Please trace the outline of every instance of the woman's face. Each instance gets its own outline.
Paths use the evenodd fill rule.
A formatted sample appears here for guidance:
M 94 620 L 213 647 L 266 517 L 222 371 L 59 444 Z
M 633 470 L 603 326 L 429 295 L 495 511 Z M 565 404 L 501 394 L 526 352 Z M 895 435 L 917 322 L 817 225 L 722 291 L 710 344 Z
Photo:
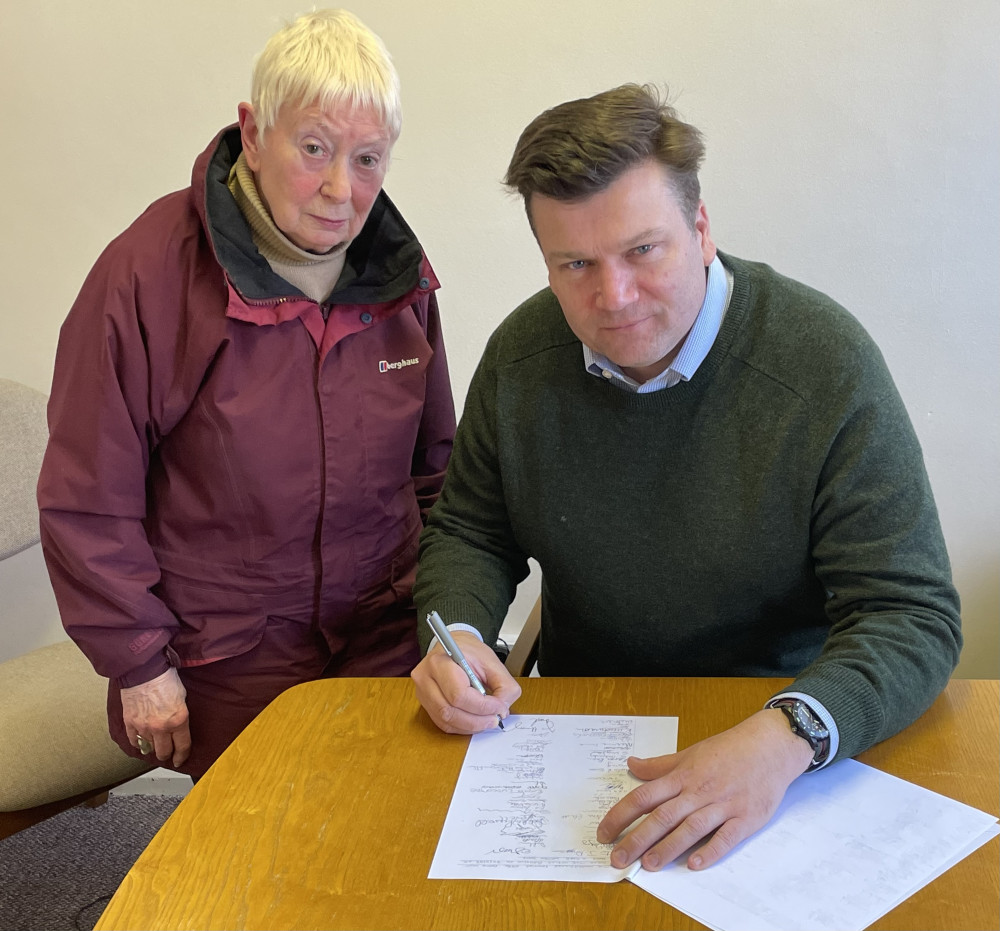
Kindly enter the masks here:
M 239 108 L 241 133 L 247 162 L 253 172 L 262 201 L 279 230 L 301 249 L 322 254 L 340 245 L 350 243 L 360 231 L 381 188 L 388 164 L 392 141 L 377 112 L 338 107 L 325 111 L 316 104 L 302 107 L 286 104 L 280 109 L 276 122 L 261 138 L 250 104 L 242 103 Z

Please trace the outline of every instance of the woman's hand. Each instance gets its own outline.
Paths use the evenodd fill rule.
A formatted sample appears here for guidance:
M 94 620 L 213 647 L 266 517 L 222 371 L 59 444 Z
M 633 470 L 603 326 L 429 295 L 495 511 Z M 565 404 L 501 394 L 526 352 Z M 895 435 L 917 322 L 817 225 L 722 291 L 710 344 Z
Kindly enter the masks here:
M 175 668 L 171 668 L 149 682 L 120 690 L 124 723 L 130 744 L 140 749 L 139 738 L 151 743 L 157 759 L 161 761 L 171 760 L 174 767 L 179 766 L 188 758 L 191 746 L 188 710 L 186 704 L 186 691 Z

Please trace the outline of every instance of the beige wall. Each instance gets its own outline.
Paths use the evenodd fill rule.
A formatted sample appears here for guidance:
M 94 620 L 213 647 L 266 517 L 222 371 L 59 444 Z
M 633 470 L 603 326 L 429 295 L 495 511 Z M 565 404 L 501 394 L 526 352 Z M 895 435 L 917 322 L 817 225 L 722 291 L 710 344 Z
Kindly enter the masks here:
M 716 240 L 725 251 L 762 260 L 835 296 L 859 317 L 882 346 L 924 445 L 963 601 L 968 643 L 959 674 L 998 676 L 999 444 L 997 427 L 1000 233 L 997 58 L 1000 8 L 993 0 L 886 2 L 621 2 L 601 0 L 509 0 L 505 3 L 360 0 L 351 7 L 385 39 L 402 74 L 405 124 L 386 186 L 418 232 L 445 287 L 440 295 L 457 399 L 461 401 L 487 336 L 504 315 L 546 280 L 519 206 L 498 184 L 520 129 L 543 108 L 629 80 L 669 83 L 682 114 L 706 131 L 709 151 L 702 182 Z M 251 58 L 281 21 L 308 5 L 284 0 L 42 0 L 5 4 L 0 44 L 4 246 L 0 253 L 4 290 L 0 374 L 47 390 L 59 324 L 98 251 L 155 197 L 186 184 L 194 157 L 246 98 Z M 30 553 L 15 570 L 0 570 L 0 586 L 38 615 L 25 634 L 42 642 L 60 634 L 50 623 L 40 559 Z M 533 577 L 511 615 L 523 618 L 538 586 Z

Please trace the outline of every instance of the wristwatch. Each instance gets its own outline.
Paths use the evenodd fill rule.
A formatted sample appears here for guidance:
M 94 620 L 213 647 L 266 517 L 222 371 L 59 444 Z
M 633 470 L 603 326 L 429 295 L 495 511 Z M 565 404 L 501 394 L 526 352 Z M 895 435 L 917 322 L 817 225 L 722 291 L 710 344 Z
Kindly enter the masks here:
M 807 741 L 813 749 L 814 756 L 809 768 L 813 770 L 826 761 L 830 747 L 830 733 L 828 728 L 806 703 L 797 698 L 781 698 L 769 703 L 769 707 L 777 707 L 786 715 L 793 733 Z

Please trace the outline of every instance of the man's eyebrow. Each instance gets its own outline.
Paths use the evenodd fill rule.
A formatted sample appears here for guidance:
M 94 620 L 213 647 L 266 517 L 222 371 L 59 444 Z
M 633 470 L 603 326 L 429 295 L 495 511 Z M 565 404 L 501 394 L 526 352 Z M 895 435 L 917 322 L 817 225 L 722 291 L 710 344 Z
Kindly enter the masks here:
M 554 251 L 546 254 L 546 258 L 549 259 L 563 261 L 573 261 L 583 259 L 586 257 L 583 253 L 568 251 Z
M 663 228 L 656 227 L 645 230 L 621 244 L 619 247 L 626 251 L 632 248 L 658 240 L 664 237 L 665 233 Z
M 645 230 L 620 243 L 617 248 L 621 251 L 628 251 L 639 246 L 662 239 L 665 235 L 664 229 L 658 227 Z M 546 254 L 546 258 L 557 261 L 570 261 L 583 260 L 589 258 L 588 254 L 572 251 L 553 251 Z

